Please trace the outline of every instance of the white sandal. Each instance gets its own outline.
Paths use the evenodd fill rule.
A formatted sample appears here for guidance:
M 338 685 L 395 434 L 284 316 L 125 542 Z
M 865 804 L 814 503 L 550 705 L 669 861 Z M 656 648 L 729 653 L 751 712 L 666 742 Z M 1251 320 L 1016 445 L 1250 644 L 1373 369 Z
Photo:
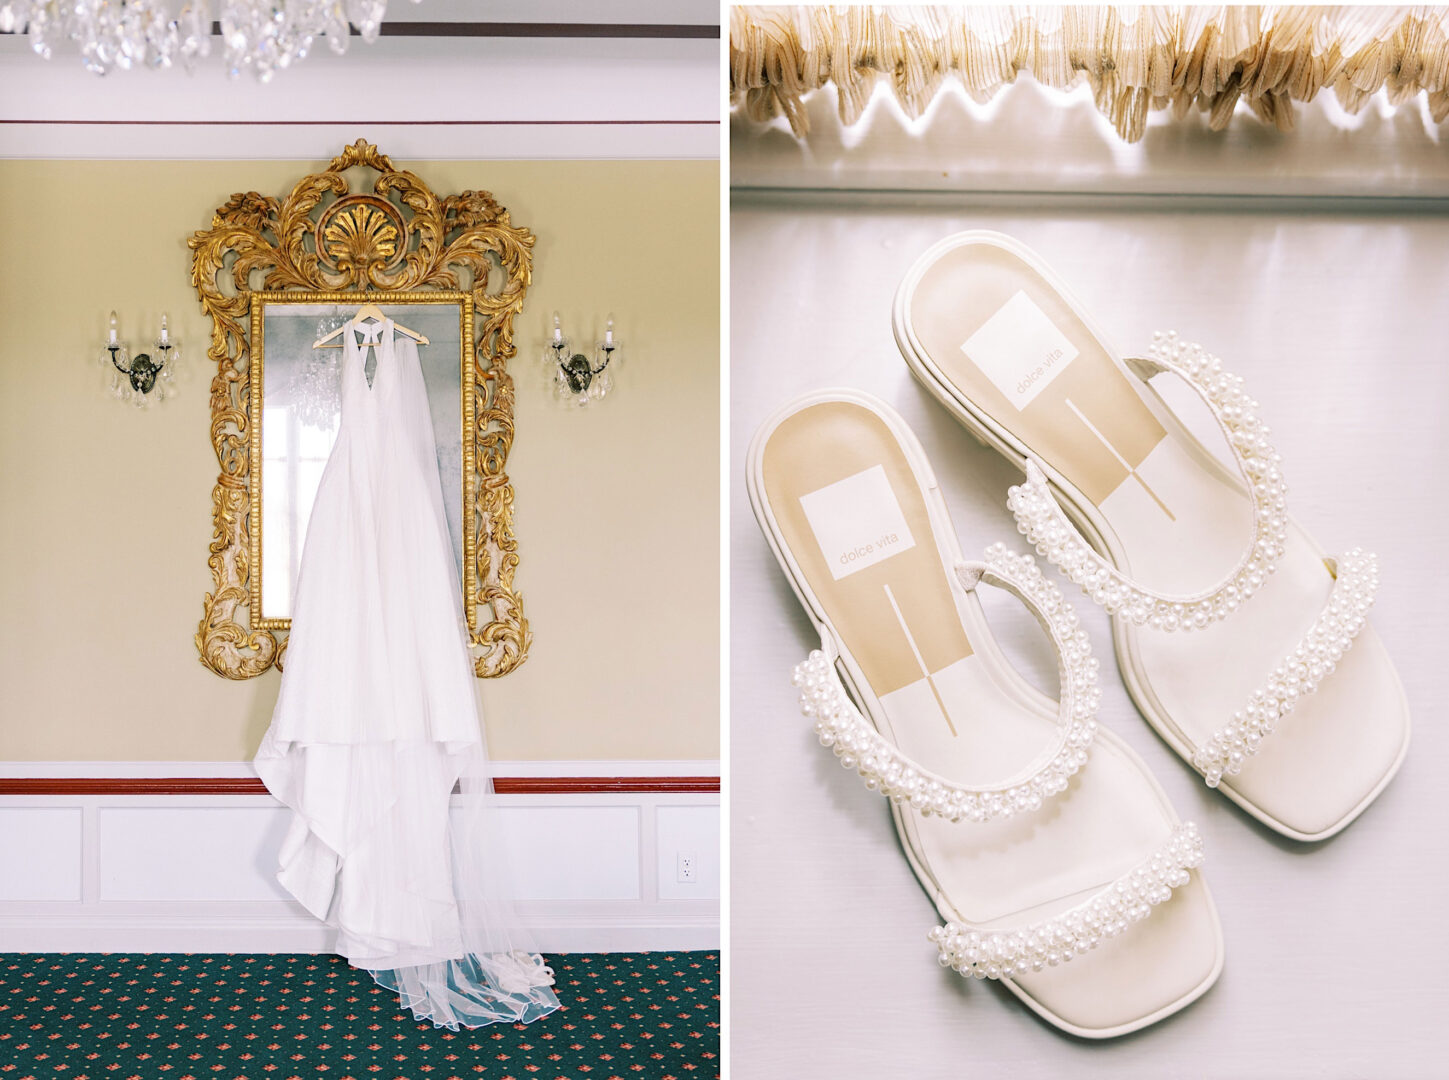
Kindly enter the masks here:
M 1402 762 L 1410 735 L 1407 703 L 1391 661 L 1366 619 L 1377 583 L 1376 559 L 1358 550 L 1330 559 L 1287 514 L 1278 459 L 1241 383 L 1201 348 L 1159 333 L 1148 358 L 1120 358 L 1062 283 L 1028 249 L 1001 234 L 967 231 L 938 242 L 915 262 L 897 291 L 892 318 L 897 342 L 915 377 L 979 439 L 1025 467 L 1027 481 L 1009 491 L 1008 504 L 1035 548 L 1112 614 L 1119 668 L 1137 706 L 1159 735 L 1213 785 L 1260 821 L 1297 840 L 1321 840 L 1343 829 L 1380 794 Z M 1206 401 L 1229 444 L 1238 473 L 1224 467 L 1180 422 L 1146 381 L 1161 372 L 1173 372 Z
M 748 489 L 755 514 L 790 583 L 819 631 L 822 647 L 795 671 L 803 708 L 824 743 L 872 789 L 887 795 L 907 859 L 946 923 L 931 933 L 943 964 L 969 977 L 997 979 L 1045 1020 L 1080 1037 L 1105 1038 L 1136 1030 L 1178 1011 L 1206 992 L 1222 970 L 1223 944 L 1216 909 L 1198 872 L 1202 846 L 1195 827 L 1181 822 L 1159 786 L 1128 746 L 1095 724 L 1097 665 L 1071 607 L 1031 559 L 995 545 L 981 562 L 965 562 L 932 473 L 913 434 L 887 404 L 856 391 L 822 391 L 790 403 L 762 425 L 749 450 Z M 1009 665 L 988 628 L 975 590 L 983 582 L 1015 594 L 1047 628 L 1060 657 L 1061 703 L 1038 692 Z

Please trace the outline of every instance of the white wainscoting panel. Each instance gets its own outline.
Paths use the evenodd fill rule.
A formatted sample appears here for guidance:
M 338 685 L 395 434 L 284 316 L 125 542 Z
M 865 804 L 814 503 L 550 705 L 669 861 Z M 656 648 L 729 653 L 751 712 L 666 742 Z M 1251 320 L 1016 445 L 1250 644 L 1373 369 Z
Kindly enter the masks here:
M 78 807 L 41 807 L 0 805 L 0 876 L 0 907 L 9 902 L 78 902 L 82 900 L 83 859 L 83 810 Z
M 640 900 L 640 807 L 586 803 L 586 796 L 577 796 L 573 805 L 509 806 L 503 810 L 509 859 L 514 876 L 514 895 L 519 901 L 552 900 Z
M 288 823 L 288 811 L 268 795 L 134 794 L 0 795 L 0 951 L 329 951 L 334 935 L 275 884 L 277 853 Z M 519 905 L 545 952 L 711 949 L 720 947 L 719 794 L 705 792 L 582 792 L 501 796 Z M 0 762 L 0 777 L 248 776 L 247 763 L 139 763 L 130 773 L 122 763 L 34 763 Z M 538 762 L 525 771 L 542 776 L 648 776 L 659 763 L 610 762 L 591 772 L 575 762 Z M 696 859 L 696 882 L 676 883 L 676 852 L 687 849 Z M 664 775 L 718 775 L 718 762 L 677 763 Z
M 657 831 L 657 886 L 659 898 L 666 900 L 694 900 L 717 899 L 720 895 L 720 815 L 718 806 L 682 805 L 660 805 L 656 811 Z M 692 857 L 695 871 L 693 881 L 680 881 L 680 859 L 683 855 Z
M 252 799 L 253 805 L 187 805 L 99 806 L 97 816 L 98 901 L 286 901 L 289 896 L 274 879 L 276 855 L 289 822 L 290 813 L 269 799 Z

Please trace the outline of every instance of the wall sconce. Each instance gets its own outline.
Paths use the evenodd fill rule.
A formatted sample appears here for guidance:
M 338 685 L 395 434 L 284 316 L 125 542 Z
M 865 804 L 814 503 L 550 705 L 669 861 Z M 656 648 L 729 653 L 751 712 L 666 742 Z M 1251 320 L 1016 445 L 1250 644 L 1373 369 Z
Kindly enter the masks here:
M 161 401 L 176 394 L 172 381 L 175 365 L 180 356 L 180 344 L 170 337 L 166 315 L 162 314 L 160 333 L 153 345 L 151 353 L 130 354 L 129 345 L 118 338 L 117 312 L 111 311 L 109 323 L 109 336 L 101 351 L 101 361 L 111 372 L 111 394 L 120 400 L 129 402 L 139 407 L 147 407 L 153 400 Z
M 604 398 L 613 388 L 611 365 L 617 365 L 622 359 L 621 342 L 615 337 L 612 314 L 607 319 L 604 339 L 595 343 L 592 359 L 583 353 L 571 353 L 569 339 L 563 335 L 559 314 L 554 312 L 552 337 L 544 351 L 544 360 L 552 369 L 555 398 L 580 408 Z

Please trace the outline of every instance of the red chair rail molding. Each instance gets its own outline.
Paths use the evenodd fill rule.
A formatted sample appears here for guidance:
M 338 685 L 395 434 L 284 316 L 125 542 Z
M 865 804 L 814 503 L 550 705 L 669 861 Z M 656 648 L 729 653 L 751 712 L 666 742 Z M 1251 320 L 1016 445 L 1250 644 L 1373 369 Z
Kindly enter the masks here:
M 261 780 L 254 777 L 11 777 L 0 779 L 0 796 L 114 795 L 119 796 L 192 795 L 267 795 Z M 513 777 L 494 777 L 495 793 L 501 795 L 629 793 L 718 793 L 721 779 L 717 776 L 621 776 Z

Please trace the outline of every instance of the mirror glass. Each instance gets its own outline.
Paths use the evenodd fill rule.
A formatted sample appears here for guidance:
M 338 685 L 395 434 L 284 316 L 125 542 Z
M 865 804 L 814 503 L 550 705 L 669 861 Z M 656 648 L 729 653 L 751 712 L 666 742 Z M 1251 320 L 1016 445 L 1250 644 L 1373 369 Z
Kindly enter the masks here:
M 253 534 L 260 532 L 260 564 L 251 570 L 260 576 L 261 618 L 269 622 L 289 619 L 311 508 L 340 422 L 340 376 L 346 353 L 342 348 L 313 348 L 315 342 L 356 315 L 359 303 L 345 304 L 266 302 L 262 306 L 261 425 L 261 488 L 260 522 L 252 521 Z M 460 579 L 464 582 L 463 495 L 463 313 L 459 301 L 387 304 L 371 296 L 388 318 L 429 338 L 417 348 L 431 413 L 443 499 Z M 375 349 L 362 352 L 369 379 L 375 374 Z M 341 334 L 328 344 L 341 344 Z

